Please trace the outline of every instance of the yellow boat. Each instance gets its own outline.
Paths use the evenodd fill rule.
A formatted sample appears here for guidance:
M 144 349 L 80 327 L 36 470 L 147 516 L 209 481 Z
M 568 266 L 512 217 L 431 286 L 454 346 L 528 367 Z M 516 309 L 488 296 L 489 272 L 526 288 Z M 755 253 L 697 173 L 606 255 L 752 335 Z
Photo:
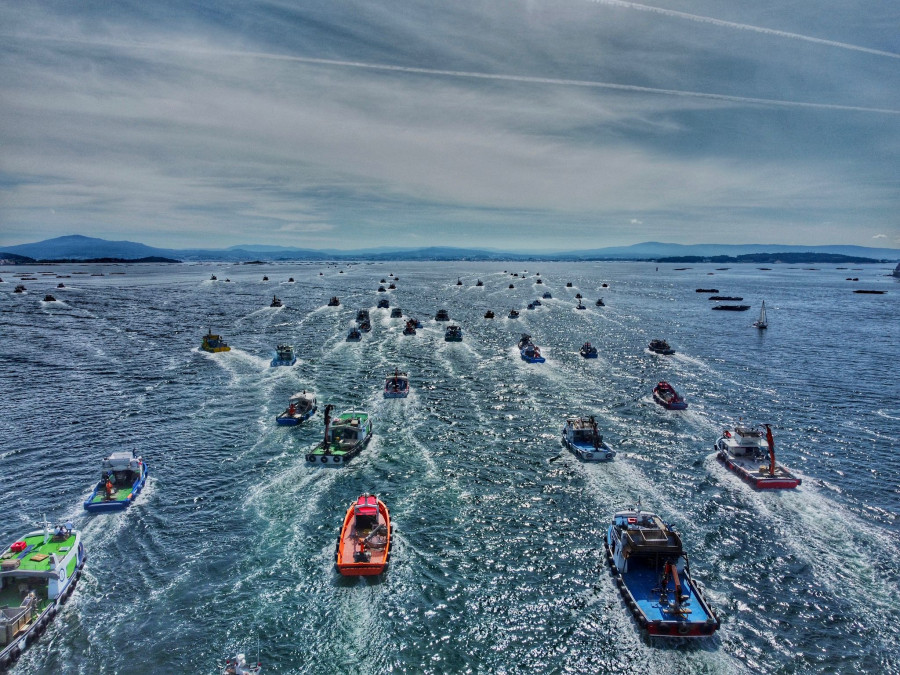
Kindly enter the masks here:
M 203 338 L 201 349 L 205 351 L 213 353 L 230 351 L 230 346 L 218 335 L 212 334 L 210 330 Z

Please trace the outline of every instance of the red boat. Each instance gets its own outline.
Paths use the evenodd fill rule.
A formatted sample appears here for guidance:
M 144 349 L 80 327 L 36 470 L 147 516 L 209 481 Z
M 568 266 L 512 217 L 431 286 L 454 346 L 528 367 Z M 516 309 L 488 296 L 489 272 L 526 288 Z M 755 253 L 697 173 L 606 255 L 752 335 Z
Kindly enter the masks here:
M 773 437 L 770 426 L 765 424 L 765 438 L 762 429 L 752 429 L 738 426 L 732 431 L 727 429 L 716 442 L 717 458 L 727 468 L 758 489 L 792 489 L 800 485 L 803 481 L 792 474 L 784 467 L 776 463 Z M 766 464 L 759 463 L 768 459 Z
M 688 406 L 682 396 L 678 394 L 676 390 L 668 383 L 661 380 L 653 390 L 653 398 L 657 403 L 670 410 L 685 410 Z
M 374 576 L 383 573 L 387 568 L 390 559 L 391 531 L 390 517 L 386 505 L 375 496 L 365 493 L 349 505 L 336 547 L 336 566 L 339 573 L 345 576 Z

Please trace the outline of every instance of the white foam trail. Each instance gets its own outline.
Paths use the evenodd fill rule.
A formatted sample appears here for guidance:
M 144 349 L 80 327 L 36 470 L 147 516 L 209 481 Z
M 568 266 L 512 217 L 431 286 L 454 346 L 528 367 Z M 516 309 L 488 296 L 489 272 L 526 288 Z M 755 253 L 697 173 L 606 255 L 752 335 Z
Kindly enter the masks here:
M 786 31 L 718 19 L 710 17 L 620 0 L 591 0 L 591 2 L 610 6 L 621 7 L 663 15 L 711 25 L 807 42 L 815 44 L 859 52 L 896 59 L 900 58 L 900 54 L 837 41 L 829 40 Z
M 661 88 L 588 80 L 567 79 L 427 68 L 355 61 L 339 60 L 260 52 L 157 45 L 132 42 L 128 43 L 108 40 L 102 41 L 29 35 L 0 34 L 2 38 L 17 40 L 48 41 L 114 48 L 134 49 L 201 56 L 259 59 L 356 69 L 446 77 L 512 82 L 528 84 L 577 87 L 710 100 L 731 103 L 792 108 L 871 113 L 889 115 L 900 115 L 900 110 L 813 102 L 738 96 L 716 93 Z

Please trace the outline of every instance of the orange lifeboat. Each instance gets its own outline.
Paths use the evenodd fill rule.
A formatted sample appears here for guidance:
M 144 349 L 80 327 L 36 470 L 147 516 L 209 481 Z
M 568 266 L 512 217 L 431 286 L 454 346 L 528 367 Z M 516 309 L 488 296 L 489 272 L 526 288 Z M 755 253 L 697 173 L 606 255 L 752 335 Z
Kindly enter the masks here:
M 336 566 L 339 573 L 345 576 L 377 576 L 386 570 L 390 559 L 391 533 L 390 515 L 386 505 L 375 496 L 366 493 L 350 504 L 346 514 L 336 548 Z

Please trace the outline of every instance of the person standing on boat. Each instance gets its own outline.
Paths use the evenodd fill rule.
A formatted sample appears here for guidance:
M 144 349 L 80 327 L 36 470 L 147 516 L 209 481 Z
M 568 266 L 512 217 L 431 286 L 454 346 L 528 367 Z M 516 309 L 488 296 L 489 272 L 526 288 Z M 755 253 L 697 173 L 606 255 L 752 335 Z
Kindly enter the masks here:
M 111 499 L 114 491 L 114 487 L 112 481 L 112 474 L 108 474 L 105 486 L 106 494 L 107 499 Z

